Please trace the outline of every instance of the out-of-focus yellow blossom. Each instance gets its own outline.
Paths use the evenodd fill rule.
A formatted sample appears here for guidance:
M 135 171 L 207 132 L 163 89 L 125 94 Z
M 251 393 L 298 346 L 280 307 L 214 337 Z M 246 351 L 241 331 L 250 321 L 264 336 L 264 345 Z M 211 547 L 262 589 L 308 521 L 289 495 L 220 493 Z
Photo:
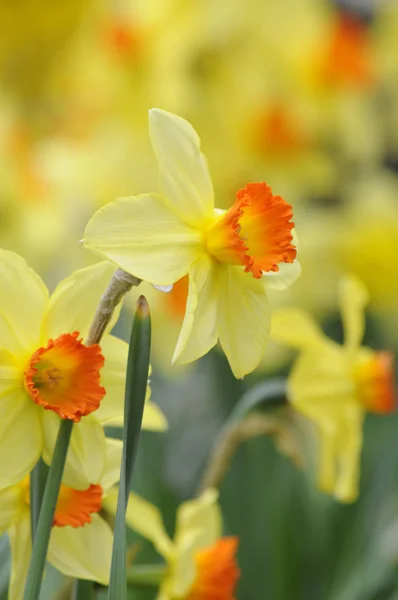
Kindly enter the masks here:
M 112 530 L 99 513 L 104 499 L 119 479 L 122 448 L 121 441 L 106 439 L 105 468 L 99 480 L 88 477 L 84 482 L 79 478 L 73 487 L 73 481 L 61 485 L 50 539 L 47 559 L 58 570 L 68 576 L 96 581 L 106 586 L 109 582 L 113 537 Z M 24 588 L 31 555 L 31 530 L 29 476 L 19 482 L 0 491 L 0 533 L 8 533 L 10 541 L 12 562 L 8 600 L 22 600 Z
M 51 296 L 40 278 L 21 257 L 11 252 L 0 250 L 0 455 L 9 457 L 2 467 L 0 475 L 0 489 L 16 483 L 29 473 L 41 455 L 46 462 L 50 463 L 61 418 L 73 419 L 76 423 L 72 436 L 65 473 L 65 483 L 74 485 L 90 476 L 92 481 L 99 480 L 105 468 L 105 448 L 102 424 L 121 419 L 123 412 L 125 376 L 127 360 L 127 344 L 112 336 L 106 335 L 100 345 L 86 346 L 81 341 L 86 337 L 101 296 L 109 282 L 114 269 L 110 263 L 103 262 L 76 272 L 59 284 Z M 165 429 L 165 420 L 159 409 L 149 401 L 149 389 L 144 415 L 144 427 L 151 429 Z M 108 329 L 115 323 L 116 315 Z
M 205 156 L 201 153 L 199 138 L 188 122 L 167 112 L 154 109 L 150 112 L 150 136 L 159 167 L 162 195 L 150 194 L 120 199 L 97 212 L 86 227 L 84 245 L 95 250 L 136 276 L 157 285 L 172 284 L 188 273 L 190 278 L 185 318 L 173 360 L 183 363 L 191 362 L 209 351 L 219 340 L 236 377 L 241 377 L 255 369 L 261 359 L 269 334 L 269 306 L 266 289 L 285 289 L 298 277 L 300 270 L 296 257 L 297 251 L 293 241 L 292 207 L 279 196 L 274 196 L 266 183 L 251 183 L 238 192 L 235 204 L 226 212 L 214 208 L 214 194 Z
M 360 282 L 352 277 L 341 281 L 340 292 L 341 310 L 345 333 L 344 345 L 340 345 L 327 338 L 312 319 L 304 312 L 297 309 L 282 309 L 275 313 L 272 325 L 272 336 L 282 342 L 300 349 L 301 353 L 294 365 L 288 381 L 288 397 L 293 406 L 316 424 L 320 442 L 320 455 L 318 469 L 318 486 L 324 491 L 345 502 L 354 501 L 358 495 L 360 459 L 363 421 L 367 411 L 384 414 L 394 410 L 393 358 L 390 352 L 377 352 L 360 345 L 364 331 L 364 309 L 368 298 L 366 290 Z
M 156 549 L 166 560 L 168 569 L 158 595 L 158 600 L 224 600 L 235 600 L 235 587 L 240 573 L 235 559 L 238 543 L 237 537 L 222 537 L 222 516 L 217 500 L 219 495 L 215 489 L 208 489 L 196 499 L 185 502 L 178 508 L 174 540 L 170 539 L 164 528 L 161 514 L 156 507 L 135 494 L 131 494 L 127 510 L 126 521 L 129 526 L 153 543 Z M 117 498 L 114 492 L 105 501 L 104 506 L 113 512 L 116 510 Z

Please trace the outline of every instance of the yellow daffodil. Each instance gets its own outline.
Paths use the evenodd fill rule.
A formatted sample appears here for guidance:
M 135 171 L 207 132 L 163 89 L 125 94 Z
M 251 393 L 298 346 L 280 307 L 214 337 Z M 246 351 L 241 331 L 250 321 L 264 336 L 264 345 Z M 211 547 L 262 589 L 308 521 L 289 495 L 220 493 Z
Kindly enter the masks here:
M 106 439 L 105 468 L 100 480 L 88 478 L 81 489 L 81 478 L 76 482 L 77 488 L 62 483 L 55 513 L 47 557 L 49 562 L 64 574 L 75 578 L 88 579 L 107 585 L 109 580 L 113 537 L 112 530 L 99 513 L 104 498 L 119 479 L 122 447 L 119 441 Z M 24 585 L 31 556 L 31 531 L 29 477 L 25 477 L 21 482 L 0 491 L 0 533 L 8 532 L 11 547 L 12 565 L 8 600 L 20 600 L 23 595 Z
M 292 231 L 292 208 L 279 196 L 274 196 L 266 183 L 250 183 L 238 192 L 235 203 L 227 212 L 214 208 L 214 194 L 205 156 L 201 153 L 198 135 L 186 120 L 154 108 L 150 113 L 150 134 L 160 173 L 161 195 L 155 193 L 120 199 L 100 209 L 88 224 L 85 233 L 85 244 L 136 276 L 157 285 L 173 284 L 189 272 L 189 290 L 185 317 L 173 360 L 183 363 L 195 360 L 209 351 L 219 340 L 236 377 L 242 377 L 256 368 L 263 354 L 269 332 L 269 304 L 266 289 L 284 289 L 298 277 L 299 271 Z
M 390 352 L 377 352 L 360 345 L 364 331 L 364 308 L 367 302 L 367 293 L 360 281 L 353 278 L 346 278 L 340 284 L 340 304 L 345 333 L 344 345 L 340 345 L 327 338 L 307 314 L 297 309 L 282 309 L 275 313 L 272 325 L 272 336 L 280 341 L 300 349 L 301 353 L 294 366 L 288 381 L 288 397 L 295 408 L 316 424 L 321 446 L 318 470 L 318 484 L 321 489 L 342 501 L 349 502 L 355 500 L 358 494 L 360 459 L 362 443 L 362 426 L 366 411 L 384 414 L 392 411 L 394 407 L 394 395 L 392 357 Z
M 213 489 L 207 489 L 199 498 L 182 503 L 178 510 L 174 540 L 171 540 L 165 530 L 159 509 L 135 494 L 131 494 L 127 511 L 126 521 L 129 526 L 152 542 L 159 553 L 164 557 L 168 566 L 167 573 L 159 591 L 158 600 L 234 600 L 235 596 L 234 592 L 239 573 L 235 558 L 238 542 L 236 537 L 222 537 L 222 518 L 220 508 L 217 502 L 219 493 Z M 104 506 L 114 512 L 117 500 L 115 493 L 111 493 L 105 501 Z
M 107 334 L 99 345 L 85 346 L 82 340 L 86 337 L 97 306 L 114 270 L 112 265 L 105 262 L 77 271 L 60 283 L 51 296 L 40 278 L 21 257 L 11 252 L 0 250 L 0 455 L 7 458 L 2 465 L 0 476 L 0 489 L 18 482 L 31 471 L 40 456 L 50 463 L 61 418 L 73 419 L 76 424 L 73 431 L 65 472 L 65 484 L 75 483 L 80 477 L 83 486 L 89 474 L 93 480 L 99 479 L 105 467 L 105 439 L 102 424 L 114 422 L 122 417 L 127 353 L 127 344 Z M 147 399 L 144 416 L 144 427 L 151 429 L 164 429 L 165 421 L 161 411 Z

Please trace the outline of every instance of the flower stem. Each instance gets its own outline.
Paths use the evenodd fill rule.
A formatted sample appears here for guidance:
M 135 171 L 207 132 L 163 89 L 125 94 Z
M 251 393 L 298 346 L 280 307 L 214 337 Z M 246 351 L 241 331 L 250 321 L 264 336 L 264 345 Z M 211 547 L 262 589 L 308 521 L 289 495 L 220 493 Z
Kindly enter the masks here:
M 149 368 L 151 331 L 151 326 L 148 306 L 145 299 L 142 295 L 138 301 L 133 321 L 128 358 L 125 397 L 123 442 L 123 451 L 117 508 L 114 532 L 114 539 L 110 579 L 108 594 L 108 600 L 127 600 L 126 536 L 125 517 L 140 434 L 145 401 Z
M 94 600 L 95 595 L 94 594 L 94 585 L 92 581 L 84 580 L 76 580 L 74 584 L 73 591 L 72 600 Z
M 48 468 L 41 458 L 30 473 L 30 502 L 31 524 L 31 529 L 32 541 L 34 540 L 40 512 L 45 487 L 48 474 Z
M 35 537 L 33 542 L 32 555 L 27 578 L 25 585 L 24 600 L 37 600 L 40 593 L 48 546 L 50 538 L 52 525 L 67 454 L 73 427 L 73 420 L 61 420 L 58 436 L 42 500 L 40 512 L 37 522 L 37 526 L 35 529 L 39 500 L 39 494 L 35 502 L 34 513 L 32 517 L 32 534 L 36 528 Z M 122 269 L 117 269 L 114 274 L 99 304 L 85 344 L 88 346 L 99 343 L 112 317 L 114 310 L 124 296 L 133 286 L 139 284 L 140 280 L 126 273 Z
M 167 570 L 167 566 L 164 564 L 150 564 L 146 565 L 135 565 L 127 570 L 127 582 L 130 587 L 158 587 L 165 577 Z
M 41 510 L 37 526 L 35 538 L 33 543 L 32 556 L 25 585 L 24 600 L 37 600 L 39 596 L 44 570 L 47 552 L 57 500 L 66 458 L 68 448 L 73 426 L 73 421 L 69 420 L 62 420 L 60 425 L 52 461 L 43 497 Z

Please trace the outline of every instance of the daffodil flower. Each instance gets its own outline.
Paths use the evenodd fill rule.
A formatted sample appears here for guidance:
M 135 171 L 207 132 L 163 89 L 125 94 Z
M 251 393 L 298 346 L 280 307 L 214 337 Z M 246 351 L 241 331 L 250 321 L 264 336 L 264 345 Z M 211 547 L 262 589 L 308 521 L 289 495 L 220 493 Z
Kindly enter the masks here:
M 51 459 L 61 418 L 73 419 L 76 423 L 72 435 L 65 472 L 65 484 L 75 483 L 81 476 L 83 485 L 89 475 L 93 481 L 99 480 L 105 467 L 105 438 L 102 424 L 119 421 L 123 414 L 125 376 L 128 345 L 116 338 L 106 334 L 100 345 L 85 346 L 83 341 L 86 336 L 101 296 L 108 284 L 114 270 L 110 263 L 103 262 L 76 272 L 60 283 L 51 296 L 40 278 L 21 257 L 11 252 L 0 250 L 0 455 L 4 458 L 0 471 L 0 489 L 16 483 L 29 473 L 41 456 L 49 464 Z M 144 427 L 151 429 L 165 429 L 165 420 L 159 409 L 149 401 L 149 389 L 144 415 Z
M 274 196 L 266 183 L 249 183 L 237 193 L 236 202 L 227 212 L 214 208 L 214 194 L 205 156 L 201 153 L 198 135 L 186 120 L 154 108 L 150 113 L 150 134 L 160 173 L 161 195 L 154 193 L 119 199 L 99 210 L 88 224 L 85 233 L 85 245 L 102 254 L 128 272 L 155 285 L 169 285 L 189 273 L 189 290 L 184 320 L 173 360 L 182 363 L 191 362 L 208 352 L 219 340 L 236 377 L 242 377 L 257 367 L 263 355 L 270 328 L 270 308 L 267 296 L 267 289 L 285 289 L 296 279 L 300 271 L 293 239 L 292 207 L 279 196 Z
M 165 558 L 168 568 L 156 600 L 215 600 L 234 600 L 235 596 L 234 592 L 239 575 L 235 556 L 239 540 L 234 536 L 222 537 L 222 517 L 218 501 L 218 492 L 214 489 L 207 489 L 199 498 L 182 503 L 177 512 L 175 537 L 171 540 L 165 530 L 159 510 L 152 504 L 131 492 L 127 512 L 126 521 L 129 526 L 153 543 L 158 552 Z M 113 490 L 104 501 L 104 507 L 112 512 L 116 511 L 117 495 Z
M 99 514 L 104 498 L 119 479 L 122 445 L 118 440 L 106 439 L 105 468 L 100 481 L 95 483 L 89 477 L 81 490 L 81 477 L 76 483 L 77 487 L 61 484 L 48 550 L 47 560 L 61 572 L 68 576 L 96 581 L 105 585 L 109 582 L 113 537 L 112 529 Z M 10 541 L 12 562 L 9 593 L 9 600 L 20 600 L 23 596 L 23 592 L 31 554 L 31 532 L 29 476 L 18 483 L 0 491 L 0 533 L 8 533 Z
M 321 447 L 318 469 L 318 484 L 321 489 L 342 501 L 350 502 L 357 498 L 360 473 L 360 455 L 363 441 L 362 428 L 366 411 L 382 414 L 390 413 L 394 408 L 393 358 L 390 352 L 377 352 L 360 344 L 364 333 L 364 310 L 368 298 L 366 290 L 359 280 L 345 277 L 340 286 L 340 303 L 345 335 L 344 345 L 340 345 L 326 337 L 317 325 L 306 313 L 296 309 L 283 309 L 276 311 L 272 324 L 272 336 L 282 342 L 300 349 L 301 353 L 294 365 L 288 381 L 288 394 L 291 404 L 300 412 L 316 424 Z

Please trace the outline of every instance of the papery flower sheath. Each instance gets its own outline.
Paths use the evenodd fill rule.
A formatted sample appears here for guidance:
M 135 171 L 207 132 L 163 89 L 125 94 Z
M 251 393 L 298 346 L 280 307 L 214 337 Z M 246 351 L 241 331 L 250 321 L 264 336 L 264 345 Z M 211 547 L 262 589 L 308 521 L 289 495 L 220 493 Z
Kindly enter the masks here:
M 82 478 L 76 481 L 76 487 L 62 483 L 56 508 L 50 540 L 47 559 L 50 563 L 67 576 L 96 581 L 107 586 L 109 578 L 113 539 L 112 530 L 99 513 L 104 499 L 119 479 L 122 445 L 118 440 L 107 439 L 105 446 L 105 469 L 99 481 L 89 478 L 82 484 Z M 31 553 L 30 485 L 28 476 L 20 482 L 0 491 L 0 533 L 8 533 L 10 541 L 12 562 L 8 600 L 22 600 Z
M 65 471 L 65 483 L 74 482 L 81 476 L 83 482 L 90 476 L 93 481 L 100 478 L 105 464 L 105 439 L 102 424 L 120 421 L 123 415 L 124 389 L 128 347 L 125 342 L 106 334 L 100 345 L 85 346 L 84 342 L 101 296 L 109 282 L 115 267 L 105 262 L 77 271 L 59 284 L 51 296 L 40 278 L 19 255 L 0 249 L 0 456 L 5 457 L 0 470 L 0 489 L 18 482 L 31 471 L 40 456 L 49 464 L 51 459 L 61 418 L 72 419 L 76 424 L 73 430 Z M 159 409 L 150 401 L 148 388 L 143 427 L 151 429 L 165 429 L 165 420 Z M 117 310 L 108 330 L 112 327 L 118 314 Z
M 196 499 L 185 502 L 177 510 L 175 540 L 171 540 L 165 530 L 159 510 L 153 505 L 135 494 L 131 493 L 126 516 L 126 521 L 129 526 L 152 542 L 157 550 L 166 560 L 168 568 L 156 599 L 161 600 L 235 600 L 235 590 L 239 575 L 236 557 L 238 538 L 234 536 L 222 537 L 222 517 L 218 501 L 218 492 L 214 489 L 207 489 Z M 104 502 L 104 507 L 115 513 L 117 502 L 117 493 L 111 492 Z
M 270 307 L 267 296 L 267 289 L 285 290 L 298 276 L 300 271 L 294 237 L 291 206 L 280 196 L 275 196 L 264 182 L 248 184 L 236 193 L 236 201 L 228 211 L 215 209 L 213 188 L 205 157 L 201 152 L 198 135 L 186 120 L 164 111 L 152 109 L 149 118 L 151 140 L 159 168 L 161 192 L 120 199 L 103 207 L 93 216 L 86 229 L 84 239 L 86 246 L 102 254 L 130 273 L 155 285 L 171 285 L 189 273 L 189 290 L 185 316 L 173 360 L 182 363 L 191 362 L 208 352 L 219 340 L 236 377 L 242 377 L 257 367 L 263 355 L 270 328 Z
M 318 473 L 318 486 L 324 491 L 333 495 L 341 501 L 351 502 L 357 499 L 360 473 L 360 457 L 363 439 L 362 431 L 364 418 L 367 411 L 386 415 L 393 411 L 395 406 L 394 391 L 393 354 L 385 351 L 379 352 L 361 345 L 365 326 L 364 309 L 368 298 L 366 290 L 359 280 L 345 277 L 340 286 L 340 303 L 345 335 L 344 345 L 340 345 L 325 336 L 318 326 L 306 313 L 296 309 L 281 309 L 275 313 L 272 324 L 272 336 L 282 342 L 301 349 L 301 353 L 294 365 L 288 380 L 288 396 L 292 406 L 316 424 L 320 446 Z

